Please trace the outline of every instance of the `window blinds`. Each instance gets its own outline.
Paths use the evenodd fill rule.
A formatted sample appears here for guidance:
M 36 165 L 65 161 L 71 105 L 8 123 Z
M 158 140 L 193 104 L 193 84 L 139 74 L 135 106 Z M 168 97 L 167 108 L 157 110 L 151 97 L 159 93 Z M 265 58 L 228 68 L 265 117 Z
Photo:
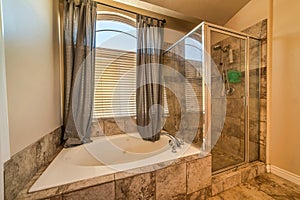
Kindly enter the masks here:
M 96 48 L 95 75 L 95 82 L 94 105 L 94 118 L 110 118 L 115 117 L 136 116 L 136 53 L 134 52 L 124 51 L 111 49 L 101 48 Z M 164 103 L 164 114 L 167 115 L 169 114 L 166 94 L 165 87 L 164 89 L 163 101 Z
M 195 67 L 195 66 L 199 66 L 199 63 L 191 61 L 187 62 L 186 61 L 185 72 L 185 76 L 188 82 L 188 83 L 185 84 L 185 89 L 186 107 L 186 111 L 189 112 L 198 112 L 202 110 L 203 102 L 202 81 L 201 74 L 200 76 Z M 195 98 L 192 97 L 197 97 Z
M 136 52 L 131 52 L 118 50 L 98 48 L 96 50 L 95 75 L 95 83 L 94 106 L 94 116 L 98 118 L 102 118 L 128 116 L 132 116 L 136 114 L 135 102 L 136 74 L 135 70 L 136 66 Z

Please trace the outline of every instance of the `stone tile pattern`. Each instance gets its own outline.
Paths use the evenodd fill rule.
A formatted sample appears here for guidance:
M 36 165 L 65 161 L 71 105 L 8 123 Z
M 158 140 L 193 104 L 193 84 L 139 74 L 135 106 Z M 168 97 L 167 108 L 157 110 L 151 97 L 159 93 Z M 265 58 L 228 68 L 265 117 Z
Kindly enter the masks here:
M 92 199 L 114 199 L 118 200 L 123 199 L 150 199 L 154 200 L 167 199 L 184 199 L 191 200 L 206 199 L 238 185 L 249 181 L 261 174 L 265 173 L 265 164 L 261 162 L 256 162 L 216 175 L 212 176 L 211 169 L 211 155 L 201 158 L 193 156 L 178 160 L 162 168 L 157 168 L 153 167 L 154 171 L 147 171 L 136 169 L 135 173 L 129 172 L 120 172 L 113 174 L 80 181 L 73 183 L 32 193 L 27 193 L 28 189 L 36 180 L 43 171 L 39 172 L 27 185 L 18 196 L 16 200 L 39 199 Z M 163 166 L 159 164 L 158 166 Z
M 253 200 L 281 200 L 283 199 L 296 200 L 300 199 L 300 186 L 288 181 L 281 178 L 272 174 L 263 174 L 252 179 L 231 189 L 221 193 L 209 199 L 210 200 L 238 200 L 242 199 Z
M 220 99 L 223 85 L 218 85 L 215 80 L 219 80 L 217 74 L 222 74 L 222 68 L 229 70 L 233 69 L 242 72 L 241 83 L 230 84 L 235 88 L 235 92 L 231 95 L 226 97 L 227 104 L 225 122 L 223 127 L 217 127 L 223 124 L 212 124 L 212 129 L 214 136 L 221 131 L 221 135 L 212 152 L 213 160 L 213 171 L 239 163 L 244 160 L 244 148 L 245 113 L 243 107 L 244 101 L 241 97 L 245 95 L 245 68 L 245 45 L 239 38 L 229 37 L 213 45 L 220 45 L 224 47 L 229 45 L 233 52 L 234 63 L 229 63 L 229 58 L 228 51 L 220 53 L 222 50 L 213 50 L 211 55 L 217 69 L 219 69 L 212 73 L 212 96 L 213 106 L 217 107 L 220 103 Z M 249 80 L 250 86 L 249 117 L 249 133 L 250 138 L 249 145 L 250 161 L 260 160 L 265 162 L 266 114 L 266 107 L 267 97 L 266 93 L 267 83 L 266 79 L 267 59 L 266 49 L 267 47 L 266 41 L 267 33 L 267 20 L 264 20 L 242 31 L 261 39 L 260 42 L 253 39 L 250 40 L 250 53 Z M 218 109 L 213 108 L 212 119 L 218 119 Z
M 113 200 L 115 199 L 113 194 L 115 193 L 115 186 L 114 182 L 108 182 L 110 183 L 106 183 L 92 187 L 90 187 L 85 189 L 72 192 L 65 194 L 63 194 L 62 199 L 69 200 L 90 200 L 94 199 L 101 200 Z
M 50 162 L 58 152 L 60 148 L 62 131 L 60 127 L 52 132 L 46 135 L 36 142 L 11 157 L 11 159 L 6 162 L 4 166 L 4 176 L 5 186 L 4 190 L 5 194 L 5 199 L 10 200 L 15 199 L 18 194 L 39 170 L 40 168 L 49 164 Z
M 208 157 L 203 159 L 192 161 L 187 163 L 187 194 L 190 194 L 201 190 L 202 189 L 209 187 L 211 184 L 211 160 L 210 162 L 211 157 Z M 197 181 L 199 180 L 203 180 L 201 182 Z
M 157 174 L 156 181 L 156 198 L 159 199 L 182 199 L 184 198 L 186 194 L 187 184 L 186 176 L 187 172 L 186 167 L 186 163 L 182 163 L 184 164 L 180 164 L 173 166 L 168 167 L 157 171 L 156 176 Z
M 133 133 L 137 132 L 136 125 L 136 120 L 132 117 L 115 117 L 117 118 L 94 119 L 93 123 L 92 124 L 92 135 L 93 137 L 98 136 L 109 136 L 127 133 Z
M 155 199 L 155 172 L 149 172 L 151 173 L 147 173 L 123 179 L 117 180 L 115 182 L 116 191 L 115 194 L 115 198 L 116 200 L 129 199 L 147 199 L 151 200 Z
M 24 200 L 25 199 L 87 199 L 91 200 L 106 199 L 124 200 L 131 199 L 149 200 L 170 199 L 197 199 L 198 196 L 202 196 L 206 198 L 211 195 L 210 187 L 211 185 L 211 156 L 209 155 L 199 158 L 199 154 L 197 157 L 193 156 L 178 160 L 162 168 L 159 168 L 153 171 L 145 172 L 141 169 L 141 173 L 137 173 L 119 172 L 114 174 L 81 181 L 74 183 L 27 194 L 28 189 L 39 176 L 35 177 L 19 195 L 16 199 Z
M 254 162 L 244 166 L 242 166 L 222 173 L 215 175 L 212 177 L 211 190 L 211 195 L 214 196 L 222 192 L 238 185 L 242 183 L 244 183 L 266 172 L 265 168 L 265 164 L 260 162 Z

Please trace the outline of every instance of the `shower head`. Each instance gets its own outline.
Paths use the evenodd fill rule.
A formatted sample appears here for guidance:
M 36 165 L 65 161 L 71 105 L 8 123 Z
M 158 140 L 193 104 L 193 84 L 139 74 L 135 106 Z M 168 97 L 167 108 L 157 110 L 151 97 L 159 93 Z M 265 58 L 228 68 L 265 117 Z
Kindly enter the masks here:
M 230 49 L 230 45 L 227 45 L 223 47 L 222 45 L 216 45 L 212 48 L 216 51 L 220 49 L 225 53 L 226 52 Z
M 223 50 L 221 51 L 226 52 L 231 49 L 231 46 L 229 45 L 227 45 L 221 49 Z
M 216 45 L 212 48 L 215 50 L 218 50 L 222 48 L 221 45 Z

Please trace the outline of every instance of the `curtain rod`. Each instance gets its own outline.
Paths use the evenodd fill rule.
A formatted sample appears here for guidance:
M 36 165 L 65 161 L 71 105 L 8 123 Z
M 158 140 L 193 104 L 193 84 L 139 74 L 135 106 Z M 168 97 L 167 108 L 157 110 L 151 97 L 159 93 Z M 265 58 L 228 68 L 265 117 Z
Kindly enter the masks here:
M 140 14 L 132 11 L 131 11 L 121 8 L 107 4 L 100 2 L 96 1 L 96 3 L 102 5 L 116 9 L 126 12 L 137 15 L 138 15 Z M 166 20 L 164 19 L 160 19 L 148 16 L 145 17 L 149 17 L 155 19 L 155 20 L 160 21 L 164 23 L 166 23 Z

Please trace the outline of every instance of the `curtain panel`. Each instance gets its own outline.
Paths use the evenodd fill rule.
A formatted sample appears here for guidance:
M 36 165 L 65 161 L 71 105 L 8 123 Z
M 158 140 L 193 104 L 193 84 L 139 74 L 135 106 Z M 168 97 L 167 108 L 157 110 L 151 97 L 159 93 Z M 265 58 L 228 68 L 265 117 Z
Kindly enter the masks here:
M 64 120 L 64 138 L 66 141 L 65 147 L 68 147 L 85 143 L 90 142 L 91 127 L 93 114 L 94 79 L 95 53 L 96 20 L 97 3 L 90 0 L 65 0 L 64 3 Z
M 162 69 L 160 65 L 162 64 L 162 50 L 164 33 L 163 22 L 159 20 L 154 19 L 140 15 L 137 15 L 137 65 L 136 82 L 137 86 L 136 97 L 136 108 L 138 132 L 144 140 L 155 141 L 159 140 L 161 131 L 163 124 L 163 116 L 164 112 L 163 105 L 163 92 Z

